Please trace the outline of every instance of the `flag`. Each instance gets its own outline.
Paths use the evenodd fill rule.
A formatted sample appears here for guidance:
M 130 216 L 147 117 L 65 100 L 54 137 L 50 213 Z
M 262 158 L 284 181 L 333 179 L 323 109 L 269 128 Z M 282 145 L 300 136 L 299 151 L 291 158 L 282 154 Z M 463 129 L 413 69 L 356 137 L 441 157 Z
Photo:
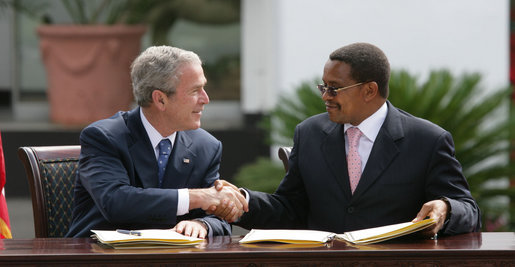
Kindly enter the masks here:
M 4 187 L 6 182 L 6 178 L 5 165 L 3 149 L 1 137 L 1 132 L 0 135 L 0 187 L 1 191 L 0 200 L 0 238 L 4 239 L 5 238 L 12 238 L 10 227 L 10 224 L 8 212 L 7 205 L 5 197 L 5 192 Z

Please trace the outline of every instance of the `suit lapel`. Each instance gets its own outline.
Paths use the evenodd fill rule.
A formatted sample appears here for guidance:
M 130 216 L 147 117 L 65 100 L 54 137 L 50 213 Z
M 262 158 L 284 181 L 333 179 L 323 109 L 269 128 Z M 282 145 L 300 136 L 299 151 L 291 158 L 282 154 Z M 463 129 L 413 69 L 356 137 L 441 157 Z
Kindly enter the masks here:
M 336 181 L 339 185 L 341 187 L 342 191 L 347 199 L 350 199 L 351 195 L 349 179 L 347 168 L 347 162 L 345 150 L 345 143 L 343 133 L 343 125 L 334 123 L 328 123 L 324 129 L 327 134 L 327 136 L 322 144 L 322 153 L 330 169 L 333 174 Z
M 395 142 L 404 137 L 404 136 L 400 114 L 398 110 L 392 106 L 390 102 L 387 102 L 388 106 L 388 113 L 375 141 L 373 147 L 366 165 L 357 187 L 352 198 L 356 199 L 364 193 L 368 187 L 370 187 L 380 176 L 398 154 L 399 150 Z
M 153 149 L 147 134 L 141 121 L 139 108 L 137 108 L 129 112 L 127 126 L 129 129 L 134 143 L 129 148 L 129 152 L 133 160 L 135 170 L 142 184 L 143 189 L 144 188 L 158 187 L 158 176 L 157 172 L 158 168 L 154 150 Z
M 171 157 L 168 162 L 165 172 L 163 180 L 163 188 L 185 188 L 189 181 L 190 174 L 196 162 L 196 156 L 190 149 L 192 143 L 191 139 L 186 132 L 179 131 L 181 132 L 177 132 L 176 140 L 172 150 Z

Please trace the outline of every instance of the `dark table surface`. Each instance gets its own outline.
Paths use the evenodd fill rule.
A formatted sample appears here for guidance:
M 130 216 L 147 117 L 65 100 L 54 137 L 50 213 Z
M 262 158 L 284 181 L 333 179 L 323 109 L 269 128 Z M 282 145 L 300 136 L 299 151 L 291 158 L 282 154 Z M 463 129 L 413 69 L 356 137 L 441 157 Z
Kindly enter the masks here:
M 238 242 L 242 237 L 237 236 L 227 237 L 214 237 L 195 247 L 183 248 L 133 249 L 112 249 L 100 245 L 90 238 L 45 238 L 0 240 L 0 265 L 7 264 L 33 265 L 44 264 L 65 265 L 69 264 L 82 265 L 92 264 L 113 265 L 157 265 L 165 263 L 184 265 L 243 265 L 291 264 L 296 265 L 302 264 L 320 265 L 346 262 L 354 264 L 393 265 L 415 264 L 446 265 L 458 264 L 464 266 L 495 266 L 499 264 L 507 266 L 515 266 L 515 232 L 486 232 L 440 237 L 436 240 L 425 239 L 409 236 L 371 245 L 358 246 L 340 241 L 332 241 L 320 246 L 309 247 L 272 243 L 245 245 Z

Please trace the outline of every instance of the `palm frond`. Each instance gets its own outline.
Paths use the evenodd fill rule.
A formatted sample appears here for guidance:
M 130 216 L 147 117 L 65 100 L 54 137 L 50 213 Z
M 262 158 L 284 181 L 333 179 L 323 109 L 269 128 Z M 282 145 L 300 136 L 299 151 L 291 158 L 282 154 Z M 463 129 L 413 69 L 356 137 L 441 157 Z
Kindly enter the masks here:
M 513 197 L 513 188 L 491 189 L 485 188 L 486 183 L 493 180 L 510 178 L 514 172 L 515 164 L 509 159 L 509 155 L 512 150 L 510 135 L 515 128 L 515 118 L 508 109 L 513 88 L 509 87 L 500 89 L 493 93 L 485 95 L 485 89 L 480 86 L 481 76 L 476 73 L 463 75 L 456 79 L 446 70 L 431 72 L 430 77 L 420 86 L 414 77 L 405 72 L 394 72 L 390 84 L 390 100 L 392 104 L 416 116 L 432 121 L 452 133 L 455 144 L 456 157 L 462 165 L 464 174 L 467 178 L 472 194 L 476 199 L 486 218 L 495 218 L 500 216 L 499 211 L 489 208 L 488 201 L 495 196 L 504 196 Z M 402 86 L 409 83 L 412 87 L 408 88 Z M 515 213 L 510 216 L 515 220 Z
M 305 119 L 309 117 L 320 113 L 325 112 L 325 106 L 316 87 L 317 82 L 321 79 L 314 79 L 313 81 L 307 82 L 303 82 L 298 86 L 293 94 L 289 94 L 281 95 L 275 109 L 270 114 L 271 119 L 269 122 L 262 125 L 265 130 L 276 133 L 271 139 L 272 144 L 291 145 L 292 143 L 294 130 L 296 125 Z

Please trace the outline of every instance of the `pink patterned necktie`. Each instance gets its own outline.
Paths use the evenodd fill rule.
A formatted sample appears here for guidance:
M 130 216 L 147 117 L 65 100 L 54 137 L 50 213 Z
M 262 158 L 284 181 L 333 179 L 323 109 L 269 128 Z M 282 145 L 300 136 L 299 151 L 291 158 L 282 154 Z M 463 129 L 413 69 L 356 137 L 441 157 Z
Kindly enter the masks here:
M 359 140 L 362 134 L 362 132 L 356 127 L 351 127 L 346 131 L 349 143 L 349 148 L 347 158 L 347 162 L 350 182 L 351 188 L 353 194 L 358 183 L 361 176 L 361 160 L 358 152 Z

